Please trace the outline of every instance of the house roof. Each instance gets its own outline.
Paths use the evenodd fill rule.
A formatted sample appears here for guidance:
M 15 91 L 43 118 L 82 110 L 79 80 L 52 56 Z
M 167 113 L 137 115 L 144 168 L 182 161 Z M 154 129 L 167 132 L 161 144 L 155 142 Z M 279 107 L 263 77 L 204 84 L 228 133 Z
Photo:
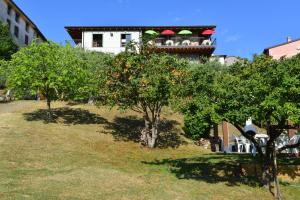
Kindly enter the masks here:
M 217 27 L 214 25 L 204 25 L 206 26 L 200 25 L 189 26 L 191 25 L 183 26 L 185 25 L 181 26 L 66 26 L 65 28 L 74 40 L 79 39 L 81 39 L 82 35 L 81 35 L 83 31 L 144 31 L 149 30 L 162 31 L 166 29 L 170 29 L 175 31 L 179 31 L 185 29 L 197 31 L 197 30 L 201 31 L 202 30 L 210 29 L 214 29 Z
M 300 38 L 293 40 L 290 42 L 286 42 L 276 45 L 266 48 L 265 48 L 263 52 L 266 53 L 267 53 L 268 50 L 278 47 L 282 46 L 295 42 L 300 41 Z
M 26 18 L 26 19 L 31 25 L 37 33 L 42 39 L 42 40 L 46 41 L 47 39 L 35 24 L 21 9 L 22 8 L 19 8 L 13 0 L 6 0 L 7 4 L 8 3 L 14 8 L 23 16 Z

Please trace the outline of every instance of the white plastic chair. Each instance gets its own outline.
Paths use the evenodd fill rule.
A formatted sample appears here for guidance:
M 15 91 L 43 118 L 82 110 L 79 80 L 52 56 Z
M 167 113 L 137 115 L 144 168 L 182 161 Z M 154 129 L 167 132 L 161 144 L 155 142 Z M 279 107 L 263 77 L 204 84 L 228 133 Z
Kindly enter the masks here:
M 235 138 L 235 139 L 237 146 L 237 152 L 240 153 L 243 151 L 243 146 L 244 148 L 243 141 L 238 137 L 234 136 Z
M 261 147 L 263 147 L 262 150 L 264 153 L 266 150 L 266 146 L 269 136 L 265 134 L 257 134 L 256 133 L 255 138 Z
M 189 40 L 184 40 L 182 43 L 182 45 L 189 46 L 191 45 L 191 41 Z
M 293 145 L 298 143 L 300 139 L 300 135 L 294 135 L 290 140 L 290 144 Z M 292 148 L 291 151 L 293 154 L 298 154 L 299 152 L 298 148 Z
M 280 135 L 275 142 L 275 146 L 276 150 L 281 148 L 290 143 L 289 137 L 285 134 L 284 133 Z
M 245 148 L 246 153 L 250 153 L 250 149 L 251 145 L 250 141 L 243 136 L 240 137 L 240 138 L 243 144 L 243 145 Z
M 170 40 L 167 40 L 166 43 L 167 46 L 174 46 L 174 41 Z
M 203 40 L 202 45 L 210 46 L 212 44 L 211 40 Z

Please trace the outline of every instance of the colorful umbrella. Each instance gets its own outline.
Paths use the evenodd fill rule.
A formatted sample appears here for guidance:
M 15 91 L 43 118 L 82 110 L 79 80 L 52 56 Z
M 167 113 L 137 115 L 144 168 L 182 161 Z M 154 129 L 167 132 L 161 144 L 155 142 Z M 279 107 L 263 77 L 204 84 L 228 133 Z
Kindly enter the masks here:
M 163 35 L 173 35 L 176 33 L 174 31 L 170 30 L 164 30 L 164 31 L 160 33 Z
M 189 35 L 194 34 L 190 31 L 188 30 L 183 30 L 178 33 L 180 35 Z
M 155 32 L 157 31 L 152 30 L 148 30 L 144 33 L 152 35 L 158 35 L 160 33 Z
M 208 30 L 204 30 L 202 33 L 202 35 L 211 35 L 215 33 L 215 30 L 213 29 L 206 29 Z

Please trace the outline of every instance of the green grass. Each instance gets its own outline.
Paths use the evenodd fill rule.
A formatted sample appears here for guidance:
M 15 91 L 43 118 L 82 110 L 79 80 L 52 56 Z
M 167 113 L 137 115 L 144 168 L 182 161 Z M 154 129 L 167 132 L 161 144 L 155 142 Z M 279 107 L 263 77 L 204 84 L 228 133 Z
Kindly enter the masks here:
M 164 133 L 158 148 L 153 150 L 142 147 L 138 142 L 138 127 L 142 126 L 141 116 L 131 112 L 122 113 L 114 109 L 112 110 L 103 107 L 98 109 L 92 106 L 85 105 L 69 106 L 59 102 L 54 104 L 54 118 L 52 123 L 47 123 L 43 117 L 45 102 L 16 102 L 12 104 L 0 104 L 0 199 L 108 199 L 113 200 L 158 199 L 162 200 L 177 199 L 223 199 L 272 199 L 268 190 L 258 187 L 253 180 L 237 177 L 231 165 L 241 162 L 252 162 L 251 158 L 247 157 L 213 154 L 208 151 L 197 146 L 180 135 L 174 133 L 181 133 L 182 117 L 165 109 L 163 117 L 168 119 L 163 126 Z M 285 199 L 298 199 L 300 191 L 296 183 L 292 185 L 281 185 Z M 2 106 L 8 106 L 1 115 Z M 16 108 L 8 109 L 9 105 Z

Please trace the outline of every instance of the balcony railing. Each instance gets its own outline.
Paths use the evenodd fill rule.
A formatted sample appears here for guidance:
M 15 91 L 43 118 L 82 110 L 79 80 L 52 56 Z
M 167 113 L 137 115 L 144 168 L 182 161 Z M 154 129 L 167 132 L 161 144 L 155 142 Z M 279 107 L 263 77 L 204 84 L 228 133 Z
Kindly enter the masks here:
M 216 46 L 216 39 L 207 38 L 199 37 L 172 37 L 170 38 L 158 38 L 153 41 L 150 41 L 150 43 L 155 44 L 156 47 L 164 47 L 162 48 L 169 47 L 176 48 L 176 47 L 180 48 L 189 47 L 212 47 Z

